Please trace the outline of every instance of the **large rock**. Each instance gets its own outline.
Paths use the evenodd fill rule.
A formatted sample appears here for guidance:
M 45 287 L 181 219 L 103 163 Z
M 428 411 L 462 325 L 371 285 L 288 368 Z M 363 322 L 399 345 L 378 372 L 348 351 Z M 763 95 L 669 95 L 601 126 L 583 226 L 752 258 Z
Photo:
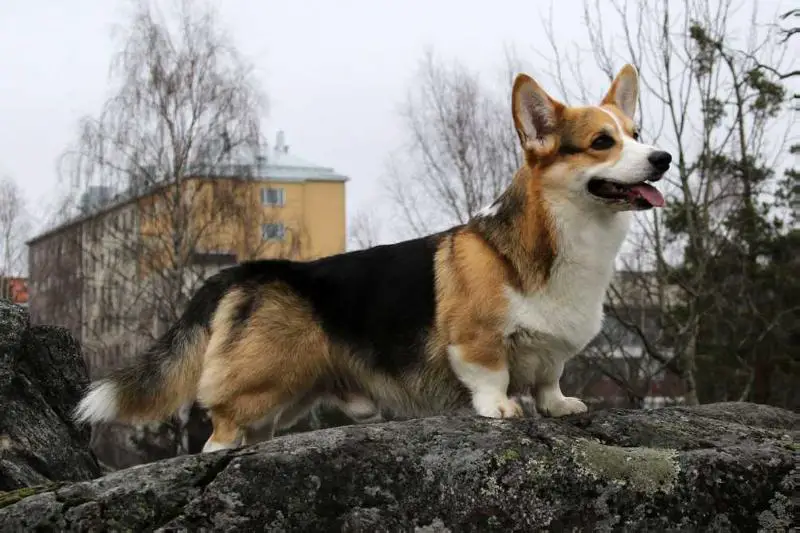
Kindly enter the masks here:
M 798 414 L 754 404 L 733 403 L 646 411 L 605 410 L 559 420 L 532 418 L 509 421 L 453 416 L 330 429 L 294 434 L 240 450 L 178 457 L 104 475 L 89 448 L 89 429 L 75 427 L 68 417 L 89 379 L 77 343 L 61 328 L 31 327 L 25 310 L 0 301 L 0 531 L 254 531 L 640 531 L 791 531 L 797 510 L 798 456 Z
M 77 343 L 66 329 L 55 327 L 31 327 L 26 309 L 0 299 L 0 492 L 64 480 L 88 480 L 100 475 L 101 471 L 95 457 L 89 450 L 90 429 L 78 428 L 71 422 L 70 414 L 88 383 L 87 370 Z
M 41 488 L 22 500 L 9 493 L 5 508 L 0 497 L 0 530 L 7 531 L 384 531 L 451 532 L 474 531 L 790 531 L 797 511 L 798 453 L 798 415 L 788 411 L 750 404 L 730 403 L 698 407 L 635 411 L 617 410 L 597 411 L 560 420 L 530 418 L 507 421 L 455 416 L 337 428 L 290 435 L 243 449 L 174 458 L 113 473 L 93 481 Z

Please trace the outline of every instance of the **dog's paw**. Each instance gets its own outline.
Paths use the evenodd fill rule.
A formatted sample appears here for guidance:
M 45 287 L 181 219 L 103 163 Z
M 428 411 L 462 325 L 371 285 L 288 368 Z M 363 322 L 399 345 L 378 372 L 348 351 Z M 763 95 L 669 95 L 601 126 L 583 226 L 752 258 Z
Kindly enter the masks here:
M 484 417 L 497 418 L 511 418 L 523 416 L 523 411 L 519 402 L 506 396 L 490 395 L 484 395 L 478 394 L 473 397 L 473 404 L 477 414 Z
M 587 412 L 588 409 L 585 403 L 578 398 L 574 397 L 563 397 L 563 396 L 548 402 L 542 402 L 544 405 L 537 405 L 537 409 L 542 415 L 550 417 L 559 417 Z

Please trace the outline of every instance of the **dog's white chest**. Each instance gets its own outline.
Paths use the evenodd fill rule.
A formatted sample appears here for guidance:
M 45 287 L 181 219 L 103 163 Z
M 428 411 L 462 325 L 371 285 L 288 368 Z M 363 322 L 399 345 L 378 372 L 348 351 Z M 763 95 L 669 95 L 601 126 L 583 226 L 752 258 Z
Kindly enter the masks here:
M 600 330 L 603 318 L 602 303 L 603 294 L 597 295 L 595 290 L 588 294 L 584 294 L 577 288 L 566 290 L 543 290 L 537 293 L 526 295 L 509 288 L 505 289 L 509 304 L 505 332 L 506 336 L 517 335 L 519 339 L 518 344 L 536 350 L 544 350 L 553 355 L 559 355 L 566 358 L 570 357 L 583 348 Z
M 558 358 L 569 358 L 585 347 L 601 330 L 603 318 L 603 301 L 613 273 L 614 260 L 627 230 L 628 218 L 622 217 L 608 225 L 572 225 L 562 226 L 561 253 L 547 283 L 542 287 L 527 294 L 523 294 L 509 287 L 505 288 L 508 305 L 505 334 L 518 336 L 517 344 L 538 352 L 545 351 Z

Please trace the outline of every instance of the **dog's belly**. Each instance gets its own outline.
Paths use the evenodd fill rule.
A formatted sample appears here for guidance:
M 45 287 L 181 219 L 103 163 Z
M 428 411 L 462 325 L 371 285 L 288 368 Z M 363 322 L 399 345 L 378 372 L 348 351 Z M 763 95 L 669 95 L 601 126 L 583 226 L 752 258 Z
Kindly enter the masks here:
M 468 391 L 451 370 L 443 358 L 439 361 L 427 361 L 422 357 L 419 364 L 395 373 L 389 373 L 373 368 L 367 368 L 362 365 L 349 366 L 344 369 L 331 392 L 339 396 L 351 394 L 359 395 L 369 400 L 382 414 L 394 417 L 409 418 L 432 416 L 450 413 L 457 410 L 470 407 L 470 396 Z
M 453 413 L 463 409 L 469 409 L 471 405 L 468 391 L 461 383 L 448 381 L 426 389 L 412 388 L 400 383 L 390 384 L 380 387 L 372 388 L 370 396 L 371 400 L 382 414 L 402 418 L 411 418 L 435 416 Z

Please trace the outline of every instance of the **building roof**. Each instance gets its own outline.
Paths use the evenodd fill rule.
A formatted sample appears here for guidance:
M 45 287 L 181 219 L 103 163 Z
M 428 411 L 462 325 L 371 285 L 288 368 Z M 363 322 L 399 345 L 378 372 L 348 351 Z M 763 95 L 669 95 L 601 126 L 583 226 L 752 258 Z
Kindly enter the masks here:
M 252 179 L 286 181 L 292 182 L 319 181 L 327 181 L 344 182 L 349 180 L 346 176 L 336 173 L 333 168 L 316 165 L 286 152 L 273 152 L 266 156 L 258 156 L 255 162 L 240 158 L 227 165 L 219 165 L 215 167 L 215 175 L 221 177 L 231 177 L 244 175 Z
M 289 152 L 289 147 L 285 142 L 285 135 L 283 131 L 277 131 L 275 144 L 271 150 L 264 148 L 254 157 L 250 155 L 240 155 L 225 165 L 215 165 L 214 174 L 220 177 L 232 177 L 244 175 L 252 179 L 257 179 L 287 181 L 333 181 L 344 182 L 349 180 L 346 176 L 336 173 L 333 168 L 318 165 L 303 159 Z
M 337 173 L 333 168 L 317 165 L 290 153 L 282 130 L 277 133 L 275 146 L 270 150 L 265 148 L 262 153 L 254 157 L 238 156 L 225 164 L 213 166 L 210 178 L 244 178 L 256 180 L 284 182 L 317 182 L 321 181 L 338 182 L 350 181 L 347 176 Z M 137 195 L 127 191 L 115 195 L 102 205 L 88 213 L 76 216 L 56 226 L 49 228 L 28 240 L 26 244 L 31 245 L 70 226 L 87 220 L 136 200 L 154 192 L 152 187 Z M 187 178 L 197 177 L 209 174 L 207 170 L 193 172 L 190 166 L 186 173 Z

